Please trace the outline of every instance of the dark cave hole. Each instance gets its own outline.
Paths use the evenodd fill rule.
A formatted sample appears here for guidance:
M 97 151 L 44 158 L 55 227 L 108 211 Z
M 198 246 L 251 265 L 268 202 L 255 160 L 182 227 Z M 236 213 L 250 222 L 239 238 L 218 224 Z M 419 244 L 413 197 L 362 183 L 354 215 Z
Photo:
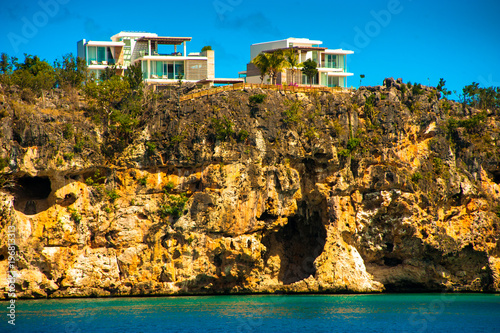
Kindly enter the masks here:
M 360 160 L 355 159 L 351 159 L 351 163 L 350 168 L 353 175 L 356 179 L 358 177 L 359 161 Z
M 493 182 L 497 183 L 495 184 L 500 184 L 500 171 L 496 171 L 498 172 L 493 173 Z
M 399 259 L 400 258 L 395 258 L 383 257 L 384 263 L 384 265 L 391 267 L 394 267 L 399 265 L 403 263 L 403 260 Z
M 387 181 L 391 183 L 395 182 L 394 181 L 394 174 L 390 172 L 387 172 L 385 175 Z
M 320 213 L 315 212 L 308 218 L 300 215 L 289 218 L 288 223 L 277 232 L 273 234 L 265 236 L 262 243 L 267 247 L 266 256 L 274 250 L 270 248 L 272 245 L 271 237 L 275 237 L 276 241 L 282 243 L 284 249 L 281 260 L 281 266 L 279 276 L 280 280 L 286 285 L 305 279 L 317 272 L 314 266 L 314 261 L 323 251 L 326 240 L 326 230 L 321 221 Z
M 394 248 L 394 244 L 389 242 L 384 243 L 386 244 L 386 248 L 388 252 L 392 252 Z
M 216 267 L 221 267 L 223 262 L 222 258 L 222 254 L 215 254 L 213 260 Z
M 26 176 L 18 179 L 17 182 L 20 188 L 20 198 L 27 200 L 40 200 L 48 198 L 52 190 L 51 185 L 50 179 L 47 177 L 32 177 Z
M 16 179 L 16 183 L 14 207 L 17 210 L 27 215 L 33 215 L 48 208 L 48 203 L 47 199 L 52 191 L 50 178 L 46 177 L 33 177 L 25 176 Z

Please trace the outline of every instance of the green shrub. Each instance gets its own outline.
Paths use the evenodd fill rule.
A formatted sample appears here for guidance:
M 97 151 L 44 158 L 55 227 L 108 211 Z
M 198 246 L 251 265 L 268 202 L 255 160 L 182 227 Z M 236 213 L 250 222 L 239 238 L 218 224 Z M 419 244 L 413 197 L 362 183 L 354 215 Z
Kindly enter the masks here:
M 316 130 L 313 126 L 312 126 L 307 129 L 307 130 L 304 134 L 304 136 L 310 140 L 311 140 L 318 137 L 319 136 Z
M 71 161 L 73 159 L 74 155 L 74 153 L 72 152 L 70 153 L 63 153 L 63 158 L 67 161 Z
M 68 140 L 72 138 L 74 134 L 73 125 L 69 123 L 66 123 L 63 129 L 63 135 L 64 139 Z
M 283 112 L 284 120 L 283 120 L 286 124 L 297 123 L 301 120 L 301 103 L 300 101 L 296 101 L 292 103 L 291 103 L 289 108 L 284 111 Z
M 185 213 L 184 210 L 186 204 L 189 198 L 183 193 L 179 195 L 174 195 L 166 194 L 165 202 L 161 205 L 158 212 L 161 218 L 165 220 L 168 216 L 172 216 L 175 219 L 177 219 Z
M 231 137 L 234 133 L 233 127 L 234 125 L 225 115 L 222 120 L 216 118 L 212 118 L 212 126 L 214 130 L 216 138 L 219 140 L 225 140 Z
M 41 60 L 38 56 L 34 56 L 26 54 L 24 63 L 20 63 L 11 75 L 12 81 L 15 84 L 24 91 L 25 90 L 29 91 L 41 96 L 42 92 L 52 89 L 56 82 L 55 72 L 53 67 L 45 60 Z
M 415 183 L 416 183 L 420 180 L 424 178 L 423 177 L 421 173 L 417 171 L 412 175 L 412 176 L 411 180 Z
M 1 158 L 0 156 L 0 171 L 2 170 L 9 165 L 9 159 L 7 158 Z
M 444 111 L 448 113 L 452 108 L 452 106 L 448 100 L 444 99 L 440 101 L 440 106 Z
M 361 139 L 357 138 L 352 138 L 348 140 L 347 145 L 347 149 L 351 152 L 355 150 L 361 143 Z
M 146 151 L 148 155 L 153 155 L 155 153 L 156 149 L 157 148 L 155 143 L 153 142 L 146 142 Z
M 464 127 L 468 132 L 473 133 L 477 133 L 481 132 L 482 129 L 486 118 L 486 112 L 482 112 L 480 113 L 475 115 L 467 119 L 459 121 L 459 125 L 460 127 Z
M 444 165 L 442 160 L 440 158 L 436 157 L 434 157 L 433 160 L 433 167 L 436 174 L 439 175 L 442 173 Z
M 421 95 L 425 92 L 424 91 L 421 86 L 422 85 L 415 83 L 417 84 L 413 85 L 412 90 L 413 95 Z
M 87 66 L 85 60 L 79 57 L 75 58 L 73 54 L 70 53 L 63 56 L 62 62 L 58 60 L 54 61 L 55 68 L 57 86 L 64 87 L 68 86 L 77 88 L 81 87 L 86 78 Z
M 166 193 L 172 190 L 173 188 L 174 190 L 175 185 L 172 181 L 168 181 L 166 185 L 164 185 L 164 192 Z
M 339 157 L 340 156 L 347 157 L 350 155 L 350 151 L 347 149 L 340 149 L 338 152 Z
M 249 136 L 249 135 L 248 131 L 247 131 L 243 129 L 239 131 L 237 135 L 239 143 L 240 142 L 244 142 Z
M 72 208 L 68 207 L 67 209 L 70 214 L 70 217 L 73 222 L 79 224 L 81 222 L 82 218 L 82 217 L 78 212 L 78 211 Z
M 116 199 L 120 198 L 120 195 L 115 191 L 117 190 L 113 189 L 111 190 L 106 192 L 109 200 L 110 202 L 114 202 Z
M 265 101 L 266 95 L 264 94 L 256 94 L 249 97 L 249 103 L 252 104 L 258 104 L 263 103 L 264 99 Z
M 147 177 L 145 176 L 143 177 L 142 177 L 138 179 L 138 183 L 143 186 L 146 186 L 147 184 Z
M 103 182 L 106 177 L 101 175 L 99 168 L 92 176 L 87 178 L 85 181 L 86 185 L 89 186 L 94 186 L 99 185 Z
M 84 143 L 82 140 L 78 140 L 76 144 L 73 147 L 73 152 L 76 153 L 81 153 L 83 151 Z
M 172 144 L 177 144 L 183 141 L 185 137 L 185 133 L 183 131 L 183 133 L 179 135 L 175 135 L 171 137 L 170 142 Z

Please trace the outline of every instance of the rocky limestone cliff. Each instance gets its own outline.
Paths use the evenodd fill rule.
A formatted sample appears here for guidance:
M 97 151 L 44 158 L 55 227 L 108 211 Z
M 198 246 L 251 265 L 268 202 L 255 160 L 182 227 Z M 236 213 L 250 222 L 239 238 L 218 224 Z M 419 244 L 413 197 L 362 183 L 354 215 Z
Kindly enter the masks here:
M 8 275 L 7 225 L 15 225 L 18 254 L 16 287 L 18 297 L 50 297 L 277 292 L 500 291 L 500 179 L 500 114 L 442 100 L 435 88 L 410 89 L 399 80 L 387 79 L 381 87 L 364 87 L 351 93 L 325 93 L 295 94 L 263 90 L 236 91 L 179 103 L 173 93 L 148 93 L 140 123 L 120 147 L 111 145 L 102 124 L 94 123 L 83 98 L 79 97 L 82 111 L 68 110 L 65 95 L 54 93 L 33 105 L 23 102 L 14 91 L 3 90 L 1 96 L 0 156 L 2 160 L 0 202 L 0 275 Z M 262 104 L 248 98 L 259 93 L 267 95 Z M 2 290 L 7 290 L 6 279 L 0 280 Z

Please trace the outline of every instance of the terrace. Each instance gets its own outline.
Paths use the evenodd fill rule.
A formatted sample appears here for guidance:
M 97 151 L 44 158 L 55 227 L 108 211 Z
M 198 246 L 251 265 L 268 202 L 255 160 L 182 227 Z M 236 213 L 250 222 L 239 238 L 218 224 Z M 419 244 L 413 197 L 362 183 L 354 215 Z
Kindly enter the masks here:
M 186 42 L 191 41 L 192 37 L 143 37 L 137 40 L 138 46 L 140 47 L 139 54 L 140 57 L 157 56 L 187 56 L 186 47 Z M 169 52 L 165 53 L 161 52 L 159 46 L 161 45 L 168 45 L 173 46 L 173 52 Z M 183 45 L 183 52 L 179 52 L 177 48 L 178 45 Z
M 101 66 L 104 68 L 109 65 L 113 65 L 118 62 L 119 56 L 122 50 L 125 45 L 123 42 L 111 42 L 91 41 L 86 42 L 86 53 L 87 65 L 96 67 Z

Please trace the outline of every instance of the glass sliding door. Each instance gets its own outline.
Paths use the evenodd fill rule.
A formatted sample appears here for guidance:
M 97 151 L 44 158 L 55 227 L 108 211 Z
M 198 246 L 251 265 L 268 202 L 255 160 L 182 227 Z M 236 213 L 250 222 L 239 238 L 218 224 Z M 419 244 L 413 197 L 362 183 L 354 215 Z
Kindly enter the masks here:
M 304 74 L 302 74 L 302 84 L 307 85 L 317 85 L 318 83 L 318 73 L 310 79 L 313 79 L 311 80 Z
M 141 61 L 142 73 L 144 74 L 142 75 L 143 79 L 148 79 L 147 74 L 148 76 L 148 68 L 147 68 L 148 66 L 147 61 Z
M 163 67 L 163 62 L 159 61 L 157 61 L 156 64 L 156 76 L 157 74 L 158 78 L 162 78 L 164 74 Z
M 167 63 L 168 73 L 168 79 L 174 79 L 174 66 L 173 62 L 169 62 Z
M 325 66 L 323 67 L 330 68 L 337 68 L 337 57 L 336 55 L 332 55 L 328 54 L 327 53 L 325 61 L 326 59 Z
M 114 56 L 113 51 L 111 47 L 106 47 L 106 52 L 107 60 L 108 64 L 112 64 L 111 65 L 115 64 Z
M 88 46 L 87 51 L 88 55 L 88 59 L 87 64 L 88 65 L 92 64 L 93 62 L 97 62 L 97 47 L 93 46 Z
M 106 61 L 106 51 L 105 47 L 97 47 L 97 60 L 100 65 L 103 61 Z
M 328 76 L 328 87 L 336 87 L 340 86 L 340 82 L 339 77 Z

